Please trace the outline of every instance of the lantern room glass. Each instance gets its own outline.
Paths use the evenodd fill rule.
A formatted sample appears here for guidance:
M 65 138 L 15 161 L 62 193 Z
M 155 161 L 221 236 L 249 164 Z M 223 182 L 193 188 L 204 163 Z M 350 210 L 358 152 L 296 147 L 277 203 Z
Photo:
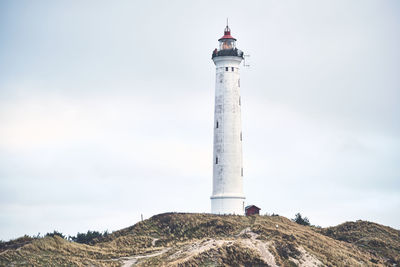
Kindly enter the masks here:
M 223 39 L 219 41 L 220 43 L 220 50 L 224 50 L 233 49 L 235 48 L 235 40 L 233 39 Z

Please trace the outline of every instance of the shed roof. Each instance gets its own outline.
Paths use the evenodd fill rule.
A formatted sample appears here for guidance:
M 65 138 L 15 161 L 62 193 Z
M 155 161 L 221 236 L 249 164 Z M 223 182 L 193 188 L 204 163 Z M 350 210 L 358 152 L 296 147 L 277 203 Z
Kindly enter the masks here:
M 245 210 L 250 209 L 248 208 L 254 207 L 259 210 L 260 210 L 262 209 L 254 205 L 249 205 L 245 207 Z

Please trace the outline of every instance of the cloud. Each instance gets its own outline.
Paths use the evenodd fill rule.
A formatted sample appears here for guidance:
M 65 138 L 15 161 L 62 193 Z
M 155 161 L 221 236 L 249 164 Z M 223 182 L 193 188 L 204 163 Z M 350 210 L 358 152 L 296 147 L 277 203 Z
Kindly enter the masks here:
M 263 211 L 275 212 L 290 217 L 302 210 L 316 224 L 327 225 L 362 218 L 398 227 L 399 191 L 399 94 L 399 9 L 398 2 L 389 1 L 384 4 L 372 1 L 334 2 L 304 1 L 274 2 L 254 1 L 243 6 L 239 1 L 188 3 L 182 1 L 141 3 L 123 1 L 111 6 L 106 2 L 76 3 L 41 1 L 33 3 L 2 2 L 0 21 L 0 187 L 1 238 L 6 239 L 27 233 L 32 234 L 58 229 L 70 234 L 90 229 L 113 230 L 135 223 L 143 212 L 145 216 L 167 211 L 209 211 L 212 177 L 212 134 L 214 95 L 214 66 L 210 58 L 224 27 L 225 17 L 229 17 L 233 35 L 238 39 L 238 47 L 250 55 L 250 68 L 241 68 L 241 81 L 245 191 L 248 202 L 262 207 Z

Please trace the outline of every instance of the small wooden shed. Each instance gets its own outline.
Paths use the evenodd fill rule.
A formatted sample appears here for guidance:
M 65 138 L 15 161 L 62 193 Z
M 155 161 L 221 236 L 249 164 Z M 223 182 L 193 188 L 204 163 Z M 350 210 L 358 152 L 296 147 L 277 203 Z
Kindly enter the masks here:
M 259 211 L 261 210 L 260 208 L 254 205 L 250 205 L 245 207 L 245 212 L 246 216 L 254 215 L 256 215 L 254 214 L 259 215 Z

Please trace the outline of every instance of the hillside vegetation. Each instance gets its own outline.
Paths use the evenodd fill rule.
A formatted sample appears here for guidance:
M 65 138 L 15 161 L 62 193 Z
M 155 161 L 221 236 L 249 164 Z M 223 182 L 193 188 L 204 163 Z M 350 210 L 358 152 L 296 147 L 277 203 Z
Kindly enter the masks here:
M 400 238 L 399 231 L 385 226 L 367 222 L 359 221 L 328 228 L 318 228 L 300 225 L 284 217 L 276 216 L 222 216 L 207 214 L 164 213 L 129 227 L 95 239 L 89 245 L 72 242 L 55 235 L 37 239 L 29 238 L 2 243 L 0 247 L 0 266 L 159 266 L 361 266 L 390 266 L 395 263 L 399 264 Z
M 376 223 L 364 221 L 358 221 L 356 222 L 347 222 L 334 227 L 324 228 L 320 230 L 320 232 L 334 239 L 344 241 L 355 245 L 370 252 L 375 255 L 379 255 L 385 258 L 387 262 L 393 265 L 400 266 L 400 231 L 386 226 L 380 225 Z

